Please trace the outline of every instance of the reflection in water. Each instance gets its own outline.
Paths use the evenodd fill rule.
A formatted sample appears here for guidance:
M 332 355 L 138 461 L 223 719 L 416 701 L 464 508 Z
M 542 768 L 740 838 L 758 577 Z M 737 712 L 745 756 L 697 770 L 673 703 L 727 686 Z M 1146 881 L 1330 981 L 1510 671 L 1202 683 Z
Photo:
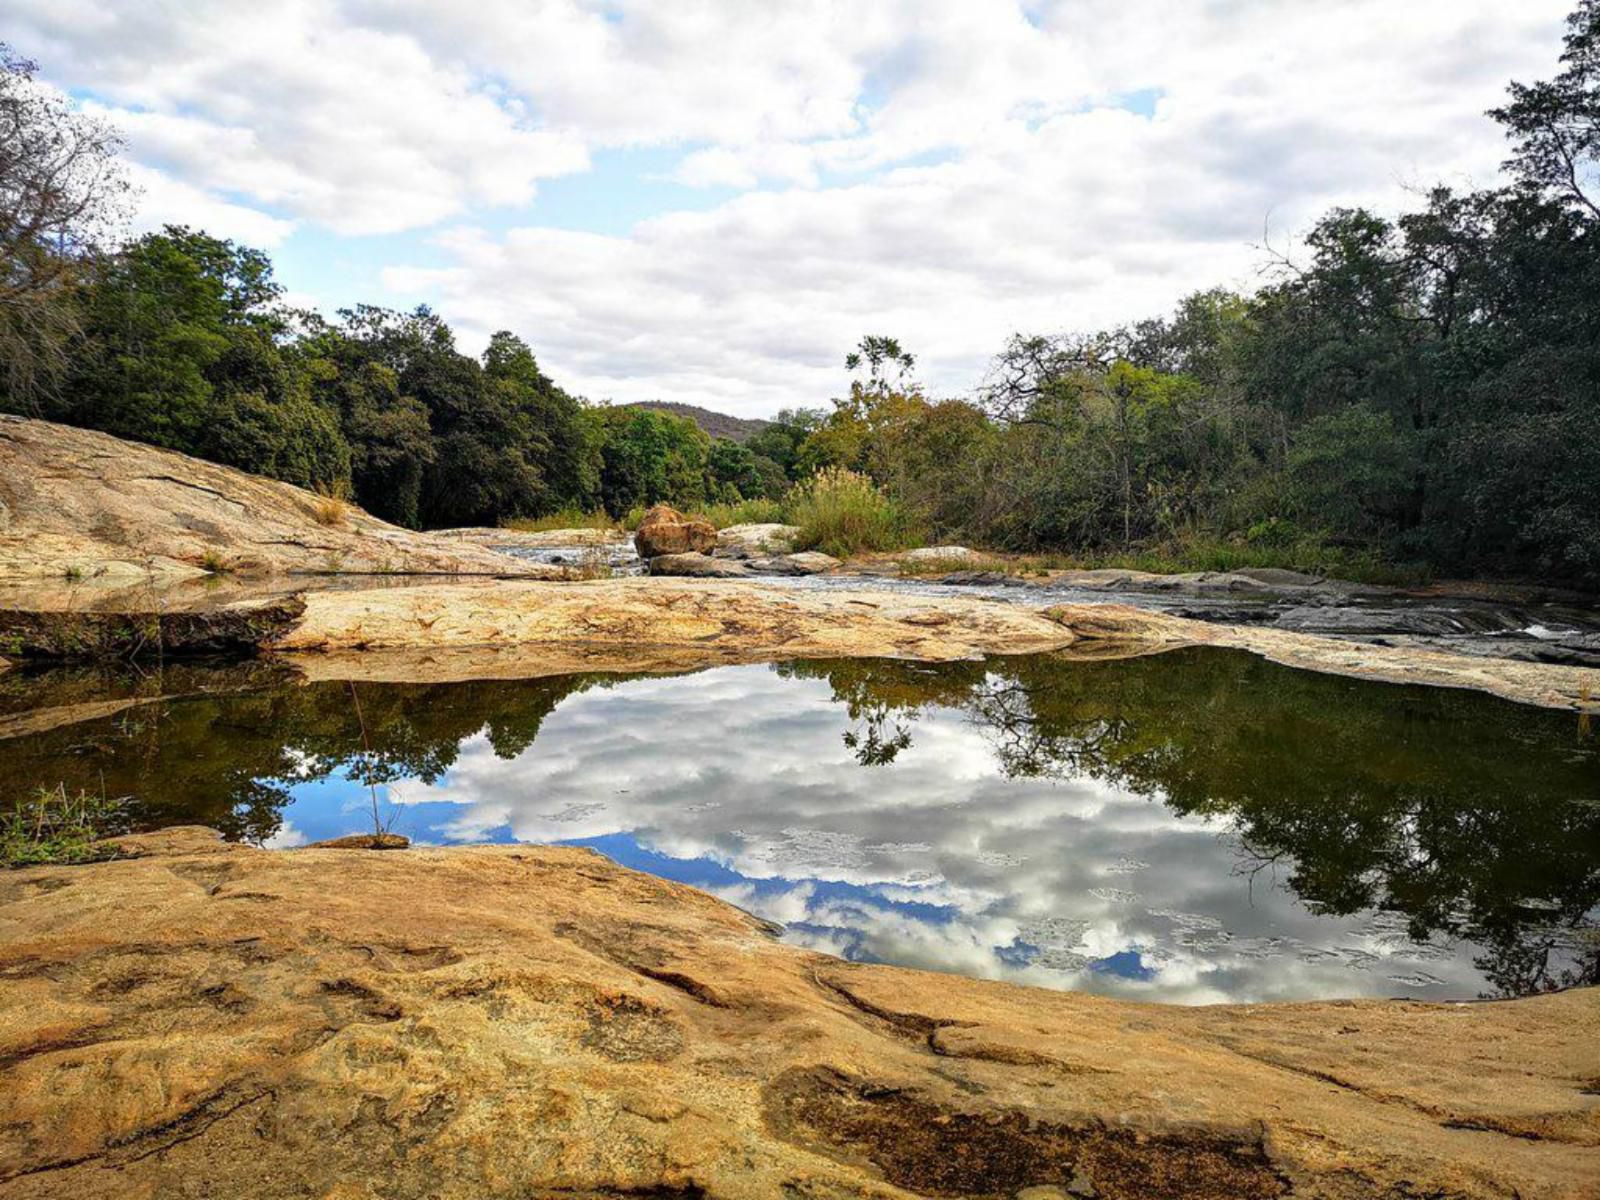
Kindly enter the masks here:
M 677 677 L 589 676 L 445 685 L 359 685 L 366 741 L 344 684 L 293 685 L 258 674 L 163 678 L 158 686 L 201 693 L 6 742 L 5 789 L 57 783 L 134 796 L 140 824 L 205 823 L 250 840 L 285 846 L 362 829 L 368 783 L 382 784 L 402 832 L 422 841 L 529 840 L 587 843 L 626 864 L 695 884 L 786 924 L 788 939 L 835 953 L 1038 983 L 1193 1001 L 1366 994 L 1521 994 L 1600 979 L 1600 743 L 1570 717 L 1458 692 L 1376 685 L 1287 670 L 1232 652 L 1194 649 L 1153 658 L 1087 663 L 1049 655 L 941 665 L 858 659 L 718 669 Z M 6 681 L 0 709 L 61 702 L 115 694 L 122 682 L 59 676 Z

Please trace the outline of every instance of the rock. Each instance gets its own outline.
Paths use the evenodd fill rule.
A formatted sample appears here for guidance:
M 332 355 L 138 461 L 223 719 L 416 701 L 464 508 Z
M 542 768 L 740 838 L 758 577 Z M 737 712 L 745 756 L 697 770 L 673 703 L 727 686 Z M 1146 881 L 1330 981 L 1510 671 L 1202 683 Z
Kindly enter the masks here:
M 795 541 L 801 532 L 798 526 L 773 523 L 752 523 L 728 526 L 717 533 L 716 554 L 737 558 L 785 555 L 792 553 Z
M 10 518 L 0 530 L 0 579 L 71 580 L 80 592 L 98 587 L 173 582 L 222 570 L 233 575 L 310 574 L 538 574 L 531 566 L 463 541 L 400 529 L 349 505 L 338 506 L 304 489 L 106 434 L 0 414 L 0 501 Z
M 1273 588 L 1306 588 L 1318 586 L 1325 582 L 1325 577 L 1307 574 L 1280 568 L 1245 568 L 1231 573 Z
M 192 827 L 121 840 L 128 857 L 109 863 L 0 872 L 0 1189 L 16 1200 L 186 1196 L 267 1197 L 701 1196 L 711 1200 L 823 1197 L 1094 1195 L 1104 1200 L 1435 1195 L 1574 1200 L 1600 1191 L 1600 1134 L 1588 1085 L 1600 1076 L 1600 991 L 1585 989 L 1507 1002 L 1449 1005 L 1381 1001 L 1188 1007 L 1146 1004 L 847 961 L 775 942 L 755 919 L 701 891 L 627 870 L 584 848 L 531 846 L 414 847 L 401 855 L 244 848 Z
M 646 513 L 634 535 L 634 542 L 640 557 L 648 559 L 668 554 L 708 553 L 717 545 L 717 531 L 710 523 L 688 517 L 668 505 L 658 504 Z
M 700 552 L 658 554 L 648 559 L 648 570 L 651 575 L 708 578 L 736 578 L 748 576 L 751 572 L 745 565 L 739 562 L 715 558 Z
M 262 644 L 293 629 L 304 614 L 305 602 L 297 595 L 281 599 L 227 603 L 196 610 L 164 609 L 140 613 L 85 611 L 44 611 L 0 609 L 0 645 L 14 657 L 75 660 L 111 660 L 158 659 L 172 655 L 253 655 Z
M 957 545 L 940 546 L 920 548 L 905 552 L 900 557 L 906 561 L 915 562 L 940 561 L 967 561 L 972 562 L 981 561 L 985 556 L 969 548 Z
M 952 572 L 939 578 L 936 582 L 946 585 L 961 586 L 1028 586 L 1028 581 L 1019 576 L 1000 571 L 975 569 Z
M 432 536 L 462 541 L 498 550 L 542 549 L 552 547 L 602 547 L 628 541 L 630 536 L 625 530 L 585 528 L 559 529 L 533 532 L 513 529 L 481 527 L 464 527 L 433 531 Z
M 798 553 L 768 557 L 750 558 L 743 563 L 752 573 L 791 576 L 802 576 L 820 574 L 837 569 L 841 564 L 841 560 L 817 551 Z
M 1310 633 L 1337 635 L 1361 635 L 1384 634 L 1437 637 L 1512 632 L 1521 629 L 1525 623 L 1523 618 L 1485 608 L 1447 610 L 1398 607 L 1369 607 L 1306 605 L 1288 609 L 1278 614 L 1275 627 Z

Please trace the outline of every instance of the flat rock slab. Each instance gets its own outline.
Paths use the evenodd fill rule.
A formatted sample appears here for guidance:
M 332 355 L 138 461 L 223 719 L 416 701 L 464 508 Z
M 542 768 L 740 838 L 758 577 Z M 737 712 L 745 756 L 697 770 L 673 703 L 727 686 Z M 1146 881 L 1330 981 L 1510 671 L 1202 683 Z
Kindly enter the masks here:
M 1473 688 L 1521 702 L 1572 710 L 1600 712 L 1600 671 L 1399 646 L 1378 646 L 1274 629 L 1219 625 L 1116 604 L 1075 604 L 1044 609 L 963 595 L 926 595 L 880 590 L 802 589 L 744 579 L 636 578 L 565 584 L 503 581 L 305 594 L 305 613 L 295 626 L 267 643 L 267 647 L 302 659 L 310 653 L 399 653 L 418 679 L 544 674 L 553 649 L 579 646 L 624 670 L 628 655 L 702 661 L 766 661 L 807 657 L 893 657 L 945 661 L 982 655 L 1102 647 L 1107 654 L 1149 653 L 1186 645 L 1215 645 L 1253 652 L 1285 665 L 1380 681 Z M 402 677 L 375 661 L 358 671 L 361 678 Z
M 0 1193 L 7 1197 L 556 1197 L 988 1197 L 1094 1195 L 1104 1200 L 1521 1196 L 1526 1200 L 1575 1200 L 1600 1192 L 1600 993 L 1592 989 L 1511 1002 L 1455 1005 L 1376 1001 L 1192 1008 L 1147 1005 L 843 961 L 774 942 L 768 925 L 699 891 L 623 869 L 587 849 L 520 846 L 269 851 L 226 845 L 202 829 L 122 839 L 122 861 L 0 873 Z
M 741 578 L 751 574 L 751 569 L 741 562 L 717 558 L 698 552 L 660 554 L 647 561 L 647 569 L 651 575 L 708 578 Z

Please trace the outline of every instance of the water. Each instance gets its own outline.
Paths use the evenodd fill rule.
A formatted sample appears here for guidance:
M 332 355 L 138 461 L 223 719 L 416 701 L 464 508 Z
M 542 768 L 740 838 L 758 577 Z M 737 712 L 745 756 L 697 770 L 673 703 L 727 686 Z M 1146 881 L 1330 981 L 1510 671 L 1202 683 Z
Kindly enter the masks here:
M 129 708 L 109 718 L 4 741 L 0 793 L 59 783 L 130 796 L 129 821 L 143 827 L 200 822 L 280 848 L 371 828 L 369 782 L 394 830 L 426 843 L 529 841 L 588 845 L 626 865 L 693 884 L 785 925 L 785 940 L 850 958 L 1180 1002 L 1407 995 L 1435 999 L 1521 994 L 1600 976 L 1600 739 L 1577 718 L 1461 692 L 1381 685 L 1287 670 L 1230 650 L 1202 649 L 1098 663 L 1053 654 L 941 666 L 861 659 L 723 668 L 674 677 L 589 676 L 448 685 L 357 685 L 369 756 L 347 684 L 296 684 L 265 665 L 220 673 L 184 666 L 142 683 L 87 673 L 0 676 L 0 712 L 155 690 L 202 693 Z

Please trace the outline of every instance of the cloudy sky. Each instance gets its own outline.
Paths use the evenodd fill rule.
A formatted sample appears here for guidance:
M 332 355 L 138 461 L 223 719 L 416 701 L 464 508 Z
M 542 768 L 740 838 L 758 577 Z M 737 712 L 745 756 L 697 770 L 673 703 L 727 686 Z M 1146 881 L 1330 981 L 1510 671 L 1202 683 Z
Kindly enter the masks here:
M 1333 203 L 1403 207 L 1428 183 L 1491 184 L 1504 151 L 1498 130 L 1482 116 L 1510 79 L 1550 74 L 1569 0 L 480 0 L 465 6 L 414 0 L 0 0 L 2 36 L 42 64 L 45 77 L 124 129 L 141 194 L 140 228 L 182 221 L 271 250 L 292 295 L 327 309 L 358 301 L 439 308 L 475 350 L 496 327 L 522 332 L 560 382 L 594 399 L 674 399 L 753 416 L 840 393 L 843 353 L 864 332 L 894 333 L 920 355 L 924 380 L 942 394 L 969 389 L 1009 332 L 1096 326 L 1160 310 L 1190 289 L 1255 279 L 1265 230 L 1280 244 Z

